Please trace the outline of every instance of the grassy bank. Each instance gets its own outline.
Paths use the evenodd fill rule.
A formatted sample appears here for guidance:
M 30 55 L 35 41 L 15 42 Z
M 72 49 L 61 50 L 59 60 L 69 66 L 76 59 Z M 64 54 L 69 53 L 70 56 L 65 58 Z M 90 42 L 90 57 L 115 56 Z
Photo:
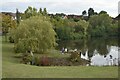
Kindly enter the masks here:
M 50 67 L 41 67 L 28 65 L 22 64 L 19 63 L 20 60 L 16 58 L 14 58 L 15 52 L 14 54 L 13 48 L 13 44 L 6 42 L 3 41 L 2 46 L 3 50 L 2 48 L 2 56 L 3 60 L 2 63 L 3 61 L 2 72 L 2 77 L 5 78 L 114 78 L 118 77 L 118 68 L 116 67 L 97 67 L 87 66 L 89 67 L 85 66 L 64 66 L 60 67 L 62 66 Z

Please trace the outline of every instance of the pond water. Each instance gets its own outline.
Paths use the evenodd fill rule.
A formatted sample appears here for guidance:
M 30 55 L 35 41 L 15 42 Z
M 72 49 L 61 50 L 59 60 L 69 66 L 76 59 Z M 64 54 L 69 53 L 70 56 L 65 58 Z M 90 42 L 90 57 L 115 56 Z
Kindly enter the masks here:
M 118 51 L 120 48 L 118 44 L 118 39 L 116 38 L 106 38 L 108 39 L 102 38 L 94 38 L 90 39 L 86 39 L 76 40 L 62 41 L 58 42 L 58 46 L 57 49 L 60 50 L 64 47 L 65 48 L 69 49 L 67 50 L 72 50 L 76 49 L 82 52 L 81 57 L 82 58 L 88 60 L 92 61 L 91 62 L 89 65 L 99 66 L 114 65 L 118 65 L 118 61 L 120 61 L 120 57 L 119 59 L 120 55 L 118 58 Z

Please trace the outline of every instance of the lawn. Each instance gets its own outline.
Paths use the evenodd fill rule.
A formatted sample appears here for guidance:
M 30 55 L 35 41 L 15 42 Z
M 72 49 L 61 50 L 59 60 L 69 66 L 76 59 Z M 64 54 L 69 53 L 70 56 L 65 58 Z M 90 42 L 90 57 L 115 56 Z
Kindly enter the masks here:
M 20 60 L 14 57 L 15 53 L 14 54 L 13 47 L 14 45 L 8 42 L 3 41 L 2 44 L 2 77 L 5 78 L 117 78 L 118 76 L 118 67 L 101 67 L 85 66 L 66 66 L 44 67 L 34 66 L 22 64 L 20 64 Z

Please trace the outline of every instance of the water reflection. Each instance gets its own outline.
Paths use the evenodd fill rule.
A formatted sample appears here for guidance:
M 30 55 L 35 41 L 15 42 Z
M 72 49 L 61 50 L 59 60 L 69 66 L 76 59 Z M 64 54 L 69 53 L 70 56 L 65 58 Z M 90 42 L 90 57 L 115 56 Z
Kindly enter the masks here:
M 80 50 L 82 52 L 81 57 L 85 59 L 91 60 L 91 64 L 89 65 L 100 65 L 98 66 L 105 65 L 118 65 L 118 47 L 119 49 L 118 43 L 118 39 L 114 38 L 105 39 L 103 38 L 95 38 L 91 39 L 87 39 L 77 40 L 66 41 L 62 41 L 58 43 L 60 45 L 56 48 L 60 50 L 63 48 L 61 47 L 65 47 L 69 50 L 74 49 Z M 112 59 L 110 59 L 110 54 L 112 57 Z
M 111 46 L 110 49 L 109 53 L 106 55 L 101 55 L 98 53 L 94 54 L 92 58 L 91 59 L 91 65 L 100 65 L 98 66 L 105 65 L 103 66 L 110 65 L 118 65 L 118 47 L 114 46 Z

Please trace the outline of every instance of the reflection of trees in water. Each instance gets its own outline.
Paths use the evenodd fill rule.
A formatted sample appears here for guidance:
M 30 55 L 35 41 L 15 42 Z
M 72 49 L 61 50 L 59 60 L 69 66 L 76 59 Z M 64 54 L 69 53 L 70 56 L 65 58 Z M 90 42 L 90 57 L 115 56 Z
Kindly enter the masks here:
M 77 45 L 76 46 L 76 41 L 74 40 L 65 40 L 67 41 L 62 41 L 58 42 L 59 46 L 58 44 L 57 49 L 62 49 L 63 47 L 66 48 L 71 49 L 75 49 Z M 80 43 L 81 43 L 81 42 L 80 41 Z
M 91 58 L 95 50 L 96 49 L 99 54 L 102 55 L 107 55 L 109 53 L 110 49 L 107 49 L 111 46 L 118 46 L 118 42 L 117 39 L 111 39 L 97 38 L 92 38 L 94 39 L 90 39 L 87 41 L 87 45 L 88 47 L 89 53 L 88 53 Z
M 92 39 L 88 39 L 87 43 L 88 51 L 88 55 L 90 59 L 92 57 L 94 52 L 96 48 L 95 49 L 96 45 L 95 47 L 96 44 L 93 38 L 93 41 Z
M 107 40 L 106 39 L 102 39 L 101 38 L 93 40 L 94 44 L 94 48 L 97 50 L 100 55 L 107 55 L 108 54 L 107 47 L 107 42 L 106 44 Z
M 108 38 L 107 43 L 109 46 L 116 46 L 120 47 L 118 43 L 119 41 L 118 40 L 120 39 L 116 38 Z
M 83 55 L 85 55 L 85 53 L 88 49 L 88 54 L 89 58 L 93 56 L 94 51 L 97 50 L 97 52 L 101 55 L 107 55 L 108 54 L 110 50 L 109 51 L 108 47 L 113 46 L 118 46 L 118 40 L 113 38 L 108 39 L 100 38 L 94 38 L 90 39 L 85 39 L 77 40 L 65 41 L 59 42 L 58 50 L 59 49 L 61 49 L 63 47 L 67 47 L 69 49 L 75 49 L 75 48 L 82 51 Z

